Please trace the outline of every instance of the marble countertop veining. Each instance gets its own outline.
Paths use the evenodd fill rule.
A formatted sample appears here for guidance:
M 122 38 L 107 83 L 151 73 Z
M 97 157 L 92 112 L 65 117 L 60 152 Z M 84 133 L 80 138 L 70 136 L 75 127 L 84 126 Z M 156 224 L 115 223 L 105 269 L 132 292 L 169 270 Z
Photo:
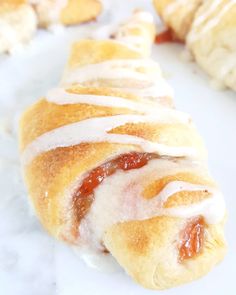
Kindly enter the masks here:
M 102 37 L 107 35 L 112 25 L 127 17 L 135 7 L 143 7 L 153 11 L 150 0 L 106 0 L 107 9 L 98 22 L 67 29 L 55 36 L 48 32 L 39 31 L 27 49 L 10 57 L 0 56 L 0 212 L 0 295 L 71 295 L 128 294 L 142 295 L 153 294 L 153 291 L 145 290 L 136 284 L 122 272 L 112 274 L 100 273 L 86 267 L 83 262 L 79 260 L 70 248 L 50 237 L 41 227 L 27 198 L 21 175 L 17 143 L 17 129 L 19 117 L 24 108 L 57 84 L 61 77 L 68 54 L 71 42 L 84 37 L 95 36 Z M 234 283 L 234 267 L 236 263 L 235 209 L 236 205 L 236 188 L 234 184 L 236 172 L 236 159 L 235 155 L 236 145 L 236 94 L 229 91 L 218 92 L 210 88 L 207 82 L 207 78 L 196 65 L 183 62 L 179 57 L 183 49 L 182 45 L 162 45 L 153 49 L 153 57 L 159 61 L 176 93 L 176 103 L 179 108 L 191 113 L 206 142 L 209 151 L 211 171 L 219 182 L 226 197 L 229 213 L 226 231 L 229 244 L 228 254 L 224 262 L 207 276 L 200 280 L 173 290 L 165 291 L 166 295 L 205 294 L 210 295 L 235 294 L 236 290 Z

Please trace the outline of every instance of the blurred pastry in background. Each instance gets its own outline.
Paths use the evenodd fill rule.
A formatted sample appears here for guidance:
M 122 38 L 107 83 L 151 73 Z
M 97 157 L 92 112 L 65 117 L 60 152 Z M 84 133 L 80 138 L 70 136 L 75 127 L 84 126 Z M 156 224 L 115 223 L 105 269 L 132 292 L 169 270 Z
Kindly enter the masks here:
M 11 53 L 24 44 L 30 41 L 36 31 L 37 26 L 53 30 L 54 31 L 60 25 L 74 25 L 95 19 L 102 10 L 102 6 L 100 0 L 0 0 L 0 54 L 5 53 Z
M 38 16 L 39 26 L 44 27 L 48 27 L 52 25 L 58 24 L 67 25 L 74 25 L 95 19 L 102 10 L 102 6 L 100 0 L 42 0 L 44 1 L 38 0 L 30 0 L 30 2 L 33 6 Z
M 196 12 L 199 7 L 203 1 L 201 0 L 154 0 L 154 5 L 158 13 L 168 28 L 170 28 L 174 34 L 175 38 L 184 41 L 190 29 Z
M 185 41 L 187 47 L 197 62 L 211 77 L 214 85 L 218 88 L 223 88 L 228 87 L 236 91 L 236 0 L 207 0 L 203 1 L 191 0 L 154 0 L 154 4 L 157 10 L 167 27 L 171 29 L 174 35 L 178 38 Z
M 29 1 L 21 0 L 0 0 L 0 53 L 10 53 L 15 50 L 20 46 L 26 43 L 31 39 L 34 34 L 36 30 L 37 24 L 37 19 L 34 11 L 32 7 L 27 3 Z

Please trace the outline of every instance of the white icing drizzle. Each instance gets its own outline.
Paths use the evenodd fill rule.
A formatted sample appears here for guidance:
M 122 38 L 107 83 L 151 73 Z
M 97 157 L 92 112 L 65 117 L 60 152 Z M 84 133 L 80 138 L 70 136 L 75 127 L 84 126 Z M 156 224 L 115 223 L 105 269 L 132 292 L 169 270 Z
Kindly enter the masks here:
M 155 114 L 155 106 L 147 103 L 136 102 L 125 98 L 120 97 L 100 95 L 84 94 L 68 93 L 65 89 L 61 88 L 57 88 L 49 91 L 46 96 L 46 100 L 53 103 L 61 105 L 72 104 L 85 104 L 101 106 L 117 108 L 125 108 L 143 113 Z M 161 106 L 158 107 L 162 108 Z
M 79 256 L 79 258 L 83 259 L 86 264 L 90 267 L 102 272 L 110 273 L 119 272 L 122 270 L 121 266 L 118 264 L 114 257 L 105 253 L 101 253 L 101 251 L 96 251 L 93 249 L 88 247 L 78 247 L 74 246 L 73 249 L 75 253 L 75 254 Z
M 135 21 L 140 22 L 138 21 L 149 23 L 153 23 L 154 20 L 152 14 L 148 12 L 144 11 L 136 11 L 134 14 L 132 19 Z
M 188 218 L 196 216 L 201 215 L 205 218 L 206 222 L 210 224 L 214 224 L 220 222 L 223 218 L 225 213 L 225 209 L 224 200 L 222 195 L 219 191 L 208 186 L 202 185 L 198 185 L 185 182 L 181 181 L 172 181 L 166 185 L 163 189 L 156 197 L 162 205 L 173 195 L 179 192 L 183 191 L 187 191 L 191 192 L 196 191 L 205 191 L 211 194 L 211 197 L 207 198 L 202 201 L 195 203 L 191 205 L 181 206 L 169 208 L 162 208 L 161 211 L 163 211 L 162 215 L 167 215 L 179 217 L 184 218 Z
M 123 44 L 127 47 L 128 47 L 134 51 L 135 51 L 141 54 L 143 53 L 143 43 L 144 41 L 143 36 L 139 35 L 140 36 L 136 35 L 130 36 L 132 35 L 123 36 L 121 35 L 116 37 L 116 42 L 122 44 Z
M 192 28 L 188 36 L 188 42 L 194 42 L 200 39 L 202 35 L 203 35 L 209 31 L 216 26 L 224 15 L 232 6 L 236 4 L 236 0 L 232 0 L 225 4 L 224 5 L 222 9 L 218 11 L 218 12 L 214 17 L 210 18 L 209 19 L 201 30 L 197 30 L 197 27 L 207 20 L 207 19 L 218 7 L 222 2 L 222 0 L 214 0 L 216 1 L 212 1 L 212 5 L 210 6 L 208 10 L 206 10 L 205 14 L 201 15 L 197 18 L 195 20 L 193 23 Z
M 138 51 L 140 51 L 142 50 L 137 47 L 140 47 L 143 43 L 143 37 L 138 35 L 134 35 L 130 36 L 131 35 L 124 36 L 126 35 L 122 35 L 118 36 L 116 40 L 124 44 L 129 44 L 130 47 L 132 45 L 133 48 Z
M 158 64 L 148 59 L 125 59 L 123 60 L 110 60 L 80 67 L 73 70 L 69 70 L 65 75 L 64 79 L 62 80 L 62 84 L 66 85 L 74 83 L 83 83 L 99 79 L 115 80 L 118 79 L 126 80 L 137 81 L 138 83 L 137 87 L 133 88 L 125 87 L 127 83 L 122 85 L 122 90 L 126 91 L 130 93 L 147 97 L 147 96 L 158 97 L 173 97 L 173 90 L 163 78 L 161 75 L 160 69 Z M 145 73 L 138 72 L 137 69 L 141 69 L 140 68 L 144 69 Z
M 199 26 L 201 24 L 212 14 L 222 1 L 223 0 L 213 0 L 209 8 L 204 10 L 206 11 L 205 12 L 194 19 L 193 26 Z
M 133 79 L 139 81 L 145 81 L 150 83 L 150 79 L 155 79 L 158 73 L 160 76 L 160 69 L 158 64 L 150 60 L 146 59 L 125 59 L 121 60 L 113 59 L 97 63 L 81 66 L 73 70 L 68 71 L 65 76 L 62 82 L 63 84 L 82 83 L 89 81 L 100 79 L 108 79 L 106 80 L 115 79 Z M 136 71 L 141 68 L 148 72 L 143 73 Z M 152 70 L 150 73 L 150 69 Z M 155 70 L 155 72 L 152 71 Z
M 144 37 L 147 32 L 147 29 L 143 26 L 143 22 L 149 23 L 152 24 L 154 20 L 152 15 L 150 13 L 142 11 L 138 12 L 136 12 L 128 23 L 126 23 L 120 27 L 116 35 L 116 39 L 118 39 L 123 36 L 127 36 L 128 35 L 131 39 L 133 36 L 137 37 L 140 37 L 142 40 L 143 42 L 143 35 Z M 132 35 L 129 33 L 129 29 L 137 29 L 142 32 L 140 32 L 139 36 L 134 35 Z
M 143 87 L 142 88 L 136 87 L 137 88 L 122 87 L 122 91 L 139 96 L 145 98 L 145 97 L 148 98 L 153 97 L 151 98 L 169 97 L 173 97 L 173 91 L 172 89 L 166 81 L 161 77 L 159 77 L 156 82 L 156 83 L 151 86 Z
M 180 6 L 185 5 L 190 1 L 188 0 L 173 0 L 167 5 L 166 6 L 164 12 L 164 16 L 166 17 L 176 12 L 176 8 L 177 10 Z
M 210 224 L 214 224 L 220 222 L 223 218 L 225 213 L 225 209 L 224 200 L 222 194 L 215 189 L 204 185 L 197 185 L 182 181 L 172 181 L 165 186 L 160 193 L 151 199 L 150 200 L 146 200 L 139 196 L 139 199 L 136 200 L 137 203 L 141 202 L 135 206 L 136 208 L 135 217 L 139 220 L 151 218 L 157 216 L 165 216 L 165 215 L 184 218 L 190 218 L 196 216 L 201 215 L 205 218 L 206 222 Z M 196 191 L 205 191 L 210 193 L 212 196 L 201 201 L 188 205 L 176 206 L 178 207 L 165 208 L 163 207 L 170 197 L 177 193 L 185 191 L 193 192 Z M 125 209 L 130 212 L 130 208 Z
M 127 42 L 127 40 L 127 39 L 123 39 L 125 38 L 121 39 L 122 40 L 118 39 L 114 39 L 110 40 L 111 42 L 119 44 L 126 47 L 127 48 L 128 48 L 133 51 L 137 53 L 142 54 L 142 49 L 139 47 L 135 46 L 132 42 L 128 42 L 128 43 L 124 41 L 126 40 Z M 128 41 L 130 40 L 128 38 Z
M 161 155 L 178 156 L 188 156 L 192 157 L 196 155 L 196 151 L 194 148 L 186 147 L 174 147 L 149 141 L 136 136 L 121 134 L 110 134 L 109 131 L 117 127 L 130 123 L 143 123 L 166 122 L 170 123 L 172 121 L 176 122 L 176 116 L 168 112 L 164 112 L 161 109 L 159 116 L 155 115 L 121 115 L 102 117 L 97 117 L 66 125 L 45 133 L 38 137 L 26 147 L 22 155 L 22 161 L 23 165 L 27 164 L 40 154 L 59 147 L 67 147 L 89 142 L 107 142 L 123 144 L 131 144 L 140 146 L 145 152 L 156 152 Z
M 88 104 L 109 107 L 113 107 L 126 108 L 137 111 L 142 113 L 146 113 L 153 114 L 157 113 L 157 108 L 160 109 L 166 110 L 166 111 L 181 115 L 186 118 L 186 122 L 190 121 L 190 117 L 188 115 L 172 109 L 165 109 L 162 105 L 156 104 L 150 104 L 148 101 L 144 103 L 137 101 L 132 101 L 132 100 L 116 96 L 111 96 L 88 94 L 83 94 L 71 93 L 67 92 L 64 88 L 56 88 L 49 91 L 45 98 L 49 102 L 51 102 L 59 105 L 74 104 Z M 146 96 L 152 95 L 152 88 L 149 93 L 147 88 L 146 92 Z M 127 88 L 127 92 L 135 91 L 135 89 L 131 89 Z M 139 91 L 143 91 L 136 89 L 136 94 L 140 95 Z
M 142 45 L 148 44 L 147 37 L 148 39 L 149 34 L 147 29 L 143 24 L 144 22 L 152 24 L 153 22 L 153 17 L 150 13 L 142 11 L 136 11 L 133 16 L 129 21 L 129 22 L 120 27 L 116 34 L 115 38 L 117 42 L 123 43 L 128 47 L 129 47 L 133 50 L 139 52 L 143 55 L 144 50 L 144 46 Z M 132 34 L 129 30 L 131 29 L 138 29 L 139 31 L 138 35 Z M 150 44 L 152 42 L 151 38 L 150 40 Z
M 130 23 L 132 24 L 128 24 L 121 27 L 118 32 L 116 36 L 116 38 L 120 39 L 120 37 L 126 36 L 130 38 L 135 37 L 140 37 L 143 41 L 143 36 L 141 35 L 146 34 L 146 30 L 144 26 L 140 23 Z M 139 30 L 141 34 L 139 35 L 130 35 L 128 30 L 130 29 L 137 29 Z M 127 36 L 128 35 L 130 36 Z

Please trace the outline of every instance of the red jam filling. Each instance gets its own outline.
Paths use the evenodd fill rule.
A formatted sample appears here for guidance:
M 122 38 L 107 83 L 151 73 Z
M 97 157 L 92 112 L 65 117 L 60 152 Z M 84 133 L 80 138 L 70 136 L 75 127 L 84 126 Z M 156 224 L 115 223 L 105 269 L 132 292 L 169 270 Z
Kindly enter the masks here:
M 94 191 L 103 181 L 103 180 L 112 175 L 118 170 L 129 171 L 127 170 L 138 169 L 146 165 L 149 161 L 153 159 L 158 158 L 158 155 L 150 153 L 145 153 L 131 152 L 117 157 L 91 170 L 89 174 L 85 177 L 81 185 L 76 191 L 74 195 L 74 199 L 75 217 L 78 223 L 86 215 L 89 209 L 92 204 L 94 197 Z M 197 217 L 189 222 L 181 234 L 181 241 L 179 247 L 179 257 L 180 261 L 181 261 L 195 257 L 201 250 L 203 245 L 204 239 L 204 228 L 205 226 L 203 217 Z
M 203 246 L 204 240 L 204 230 L 205 226 L 204 219 L 201 217 L 197 217 L 189 222 L 183 231 L 181 235 L 181 242 L 179 248 L 179 257 L 180 261 L 184 261 L 186 259 L 194 258 L 195 256 L 201 252 Z
M 118 169 L 125 171 L 134 169 L 138 169 L 146 165 L 150 159 L 158 158 L 158 155 L 150 153 L 146 153 L 130 152 L 131 153 L 124 154 L 113 159 L 90 171 L 90 172 L 84 179 L 81 185 L 75 193 L 74 198 L 77 219 L 79 221 L 85 216 L 89 209 L 92 203 L 94 195 L 94 191 L 104 179 L 114 174 Z
M 181 41 L 177 39 L 174 35 L 174 34 L 171 29 L 168 29 L 162 32 L 157 35 L 156 34 L 155 43 L 158 44 L 174 42 L 181 43 Z

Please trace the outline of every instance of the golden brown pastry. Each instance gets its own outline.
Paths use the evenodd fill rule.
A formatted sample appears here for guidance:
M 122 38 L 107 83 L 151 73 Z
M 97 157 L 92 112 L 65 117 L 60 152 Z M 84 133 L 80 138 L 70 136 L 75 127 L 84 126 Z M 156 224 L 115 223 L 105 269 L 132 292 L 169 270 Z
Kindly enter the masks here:
M 30 1 L 35 9 L 37 14 L 40 26 L 44 27 L 48 27 L 52 25 L 58 24 L 69 25 L 73 25 L 92 20 L 96 18 L 100 13 L 102 8 L 101 1 L 97 0 L 42 0 L 44 1 L 38 0 L 30 0 Z
M 223 228 L 225 212 L 223 197 L 208 172 L 206 164 L 206 152 L 201 139 L 188 115 L 178 111 L 172 107 L 171 91 L 163 78 L 158 64 L 146 57 L 147 49 L 154 37 L 154 26 L 151 15 L 142 11 L 136 11 L 130 21 L 122 25 L 115 34 L 116 38 L 104 41 L 84 40 L 73 45 L 67 68 L 60 86 L 54 89 L 27 110 L 22 118 L 20 128 L 20 145 L 25 181 L 37 214 L 43 225 L 52 235 L 74 247 L 89 264 L 107 262 L 113 257 L 135 281 L 148 288 L 155 289 L 170 288 L 191 281 L 204 275 L 223 258 L 225 251 L 224 232 Z
M 22 0 L 0 0 L 0 54 L 5 52 L 9 53 L 15 50 L 20 46 L 28 42 L 32 37 L 36 29 L 37 23 L 36 16 L 33 9 L 26 1 Z
M 204 1 L 196 0 L 154 0 L 154 4 L 158 12 L 166 24 L 174 33 L 180 39 L 186 41 L 187 47 L 193 55 L 198 64 L 212 77 L 214 83 L 217 87 L 228 87 L 236 91 L 236 0 L 208 0 Z

